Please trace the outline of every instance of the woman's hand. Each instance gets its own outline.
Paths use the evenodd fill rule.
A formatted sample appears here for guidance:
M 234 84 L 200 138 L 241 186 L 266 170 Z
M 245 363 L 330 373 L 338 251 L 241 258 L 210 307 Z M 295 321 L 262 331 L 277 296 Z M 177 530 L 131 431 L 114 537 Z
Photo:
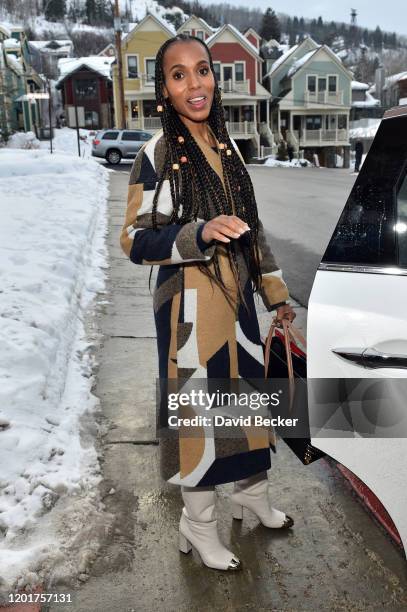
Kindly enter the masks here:
M 234 215 L 220 215 L 205 223 L 205 225 L 201 235 L 204 242 L 208 243 L 214 240 L 226 243 L 230 242 L 231 238 L 235 239 L 239 238 L 242 234 L 250 229 L 248 225 L 238 217 Z
M 280 323 L 278 326 L 280 326 L 281 328 L 281 323 L 282 319 L 286 319 L 291 322 L 295 319 L 296 315 L 291 305 L 287 304 L 285 304 L 277 308 L 276 315 L 277 322 Z

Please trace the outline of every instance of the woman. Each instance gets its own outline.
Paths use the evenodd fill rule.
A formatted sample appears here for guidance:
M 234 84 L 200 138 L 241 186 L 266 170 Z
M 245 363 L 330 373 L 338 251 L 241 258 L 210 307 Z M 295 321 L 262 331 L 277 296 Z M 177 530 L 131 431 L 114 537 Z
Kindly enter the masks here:
M 257 208 L 251 181 L 237 147 L 226 131 L 223 108 L 210 53 L 204 42 L 194 36 L 178 35 L 164 43 L 157 54 L 155 79 L 156 97 L 163 127 L 139 152 L 133 165 L 129 185 L 127 213 L 121 236 L 121 247 L 133 263 L 160 266 L 154 293 L 154 311 L 157 334 L 160 380 L 264 378 L 264 358 L 253 295 L 254 289 L 259 292 L 268 310 L 277 310 L 277 318 L 293 320 L 295 314 L 288 302 L 288 291 L 265 239 Z M 266 471 L 270 466 L 270 444 L 274 451 L 273 432 L 265 431 L 261 437 L 248 430 L 233 438 L 223 439 L 216 432 L 197 427 L 194 436 L 183 435 L 180 427 L 174 446 L 174 439 L 161 440 L 162 474 L 169 482 L 180 485 L 184 504 L 179 527 L 180 551 L 188 552 L 193 544 L 206 565 L 217 569 L 234 570 L 240 567 L 240 560 L 219 541 L 215 516 L 215 485 L 235 481 L 235 488 L 231 498 L 234 518 L 242 518 L 242 507 L 251 509 L 265 526 L 272 528 L 290 527 L 294 522 L 286 514 L 269 506 L 267 494 L 268 481 Z M 194 416 L 194 409 L 187 405 L 182 415 Z

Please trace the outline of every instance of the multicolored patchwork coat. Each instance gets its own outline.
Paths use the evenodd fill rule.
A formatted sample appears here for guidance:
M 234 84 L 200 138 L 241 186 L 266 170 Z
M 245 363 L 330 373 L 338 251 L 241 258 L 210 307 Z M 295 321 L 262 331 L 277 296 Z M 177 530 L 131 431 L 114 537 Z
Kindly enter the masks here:
M 241 284 L 248 309 L 241 303 L 235 278 L 229 262 L 225 245 L 215 241 L 209 244 L 202 240 L 203 226 L 208 219 L 201 218 L 183 225 L 167 224 L 173 209 L 169 181 L 165 179 L 159 195 L 156 217 L 160 230 L 152 230 L 152 207 L 156 184 L 162 170 L 165 154 L 165 139 L 161 129 L 140 150 L 133 164 L 129 183 L 127 209 L 120 240 L 122 249 L 134 264 L 159 265 L 153 297 L 153 304 L 156 328 L 160 379 L 240 379 L 264 377 L 264 357 L 254 300 L 253 287 L 242 253 L 237 248 L 237 259 Z M 271 467 L 270 447 L 275 450 L 274 432 L 268 429 L 261 432 L 250 427 L 241 427 L 240 435 L 226 438 L 210 427 L 195 426 L 194 436 L 184 434 L 181 425 L 172 437 L 160 440 L 162 476 L 171 483 L 188 486 L 208 486 L 242 479 Z M 259 242 L 263 286 L 260 294 L 269 312 L 288 300 L 288 290 L 282 278 L 282 274 L 266 241 L 263 226 L 260 221 Z M 229 298 L 196 264 L 204 264 L 213 270 L 212 259 L 216 248 L 222 278 L 228 289 Z M 204 142 L 197 141 L 212 168 L 223 181 L 222 164 L 216 148 Z M 193 417 L 197 412 L 191 405 L 183 409 L 183 417 Z M 214 209 L 211 218 L 216 216 Z

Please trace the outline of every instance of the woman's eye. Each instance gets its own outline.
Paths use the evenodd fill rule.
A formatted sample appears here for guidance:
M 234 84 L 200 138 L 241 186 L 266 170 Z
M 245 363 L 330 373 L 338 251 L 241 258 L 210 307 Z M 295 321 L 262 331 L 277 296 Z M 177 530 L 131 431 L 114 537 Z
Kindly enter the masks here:
M 182 73 L 181 72 L 177 72 L 173 74 L 173 78 L 178 79 L 178 76 L 182 76 Z
M 202 67 L 200 71 L 202 75 L 203 72 L 204 76 L 206 76 L 208 74 L 209 70 L 209 68 L 207 67 L 203 67 L 203 69 Z

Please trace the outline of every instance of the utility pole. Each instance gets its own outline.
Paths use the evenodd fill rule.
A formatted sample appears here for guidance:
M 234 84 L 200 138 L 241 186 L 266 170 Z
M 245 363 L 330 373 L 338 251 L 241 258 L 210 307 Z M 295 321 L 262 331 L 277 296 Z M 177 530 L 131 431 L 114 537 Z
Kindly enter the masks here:
M 115 0 L 114 20 L 115 38 L 116 53 L 118 70 L 119 109 L 118 118 L 119 116 L 119 124 L 117 127 L 124 130 L 126 127 L 125 106 L 124 97 L 123 70 L 122 59 L 121 34 L 122 30 L 119 7 L 119 0 Z
M 51 83 L 50 79 L 47 79 L 49 97 L 48 102 L 49 121 L 50 137 L 50 153 L 53 154 L 53 136 L 52 115 L 52 109 L 51 88 Z

